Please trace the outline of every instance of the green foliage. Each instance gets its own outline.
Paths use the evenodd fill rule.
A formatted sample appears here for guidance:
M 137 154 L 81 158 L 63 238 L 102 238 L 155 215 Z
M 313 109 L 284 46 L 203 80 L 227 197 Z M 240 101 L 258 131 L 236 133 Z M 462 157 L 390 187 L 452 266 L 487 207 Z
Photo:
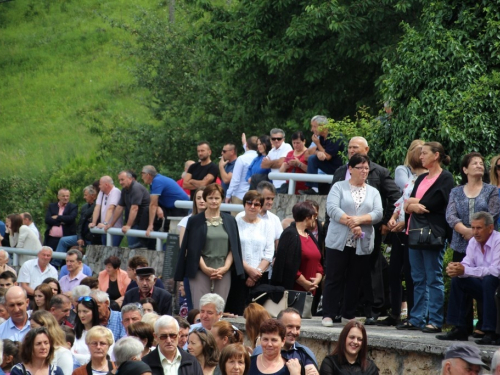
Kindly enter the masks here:
M 39 227 L 44 222 L 45 210 L 43 203 L 43 198 L 48 181 L 48 176 L 42 175 L 38 177 L 26 177 L 12 176 L 0 178 L 0 220 L 4 221 L 5 217 L 10 214 L 28 212 L 33 216 L 35 222 Z
M 382 85 L 384 95 L 391 98 L 394 115 L 390 126 L 380 129 L 379 135 L 381 144 L 388 145 L 383 154 L 387 165 L 394 166 L 402 160 L 411 140 L 418 138 L 441 142 L 452 159 L 451 170 L 457 171 L 462 155 L 477 150 L 487 157 L 498 153 L 498 120 L 500 116 L 500 79 L 498 68 L 500 61 L 500 44 L 497 39 L 500 32 L 500 4 L 493 1 L 455 1 L 431 1 L 425 4 L 419 27 L 404 24 L 405 34 L 397 49 L 397 54 L 383 62 L 384 74 Z
M 110 26 L 100 15 L 112 16 L 124 23 L 131 20 L 139 5 L 151 7 L 148 0 L 129 1 L 117 0 L 105 2 L 98 0 L 18 0 L 0 4 L 1 51 L 0 56 L 0 122 L 2 126 L 2 141 L 0 149 L 1 166 L 0 171 L 3 176 L 9 175 L 32 176 L 44 175 L 76 156 L 87 155 L 98 149 L 98 144 L 87 128 L 126 122 L 124 115 L 146 121 L 150 113 L 141 104 L 140 98 L 144 90 L 137 87 L 129 69 L 135 62 L 133 56 L 121 54 L 120 41 L 134 42 L 134 36 Z
M 329 137 L 333 139 L 343 139 L 346 144 L 348 143 L 351 138 L 362 135 L 367 141 L 369 145 L 376 144 L 378 143 L 376 137 L 377 132 L 381 124 L 381 118 L 372 116 L 369 112 L 367 107 L 360 107 L 354 117 L 347 116 L 340 120 L 328 119 L 328 123 L 326 126 L 329 130 Z M 342 156 L 345 162 L 347 162 L 347 154 L 343 154 Z M 371 150 L 370 154 L 373 158 L 373 153 Z

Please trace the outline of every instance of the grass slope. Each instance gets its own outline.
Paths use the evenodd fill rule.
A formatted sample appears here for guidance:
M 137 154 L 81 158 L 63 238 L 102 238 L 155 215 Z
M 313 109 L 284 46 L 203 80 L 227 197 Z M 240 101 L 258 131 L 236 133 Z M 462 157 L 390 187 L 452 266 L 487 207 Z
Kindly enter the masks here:
M 97 143 L 88 130 L 88 126 L 112 125 L 131 117 L 147 122 L 150 114 L 140 103 L 143 92 L 134 85 L 134 80 L 129 71 L 134 62 L 133 57 L 124 55 L 121 48 L 121 42 L 133 42 L 133 36 L 109 25 L 102 15 L 129 24 L 140 7 L 151 8 L 152 2 L 145 0 L 128 1 L 124 0 L 14 0 L 0 5 L 0 175 L 35 175 L 64 164 L 74 156 L 89 154 L 96 151 Z

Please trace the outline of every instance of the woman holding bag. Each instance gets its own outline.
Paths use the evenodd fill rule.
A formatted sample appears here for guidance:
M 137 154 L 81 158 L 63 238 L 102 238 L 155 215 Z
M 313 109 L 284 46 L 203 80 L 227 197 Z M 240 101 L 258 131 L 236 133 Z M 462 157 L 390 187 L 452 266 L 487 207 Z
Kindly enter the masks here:
M 419 176 L 416 182 L 410 198 L 405 202 L 404 207 L 406 213 L 411 215 L 408 224 L 408 242 L 411 273 L 414 284 L 414 305 L 410 313 L 411 317 L 407 322 L 395 327 L 400 330 L 421 330 L 425 333 L 440 333 L 443 322 L 444 288 L 442 268 L 447 239 L 451 231 L 446 220 L 446 211 L 451 190 L 454 186 L 453 174 L 441 168 L 441 163 L 448 165 L 451 158 L 445 154 L 443 146 L 437 142 L 426 142 L 422 147 L 420 158 L 423 167 L 430 171 Z M 428 240 L 418 236 L 426 227 L 428 231 Z

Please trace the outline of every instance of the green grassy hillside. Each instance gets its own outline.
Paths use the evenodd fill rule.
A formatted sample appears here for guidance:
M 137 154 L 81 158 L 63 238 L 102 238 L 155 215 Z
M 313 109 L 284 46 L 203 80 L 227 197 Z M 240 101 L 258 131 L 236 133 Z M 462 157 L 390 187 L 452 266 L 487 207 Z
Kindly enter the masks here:
M 143 0 L 129 1 L 123 0 L 16 0 L 0 4 L 0 176 L 6 176 L 14 173 L 20 175 L 34 175 L 64 164 L 74 156 L 93 153 L 98 146 L 89 131 L 89 126 L 114 125 L 129 117 L 148 121 L 149 114 L 141 104 L 141 97 L 144 93 L 135 86 L 130 70 L 134 63 L 133 57 L 125 55 L 121 47 L 123 42 L 133 42 L 133 36 L 123 30 L 111 27 L 105 18 L 109 17 L 121 23 L 130 23 L 140 7 L 149 8 L 159 3 Z

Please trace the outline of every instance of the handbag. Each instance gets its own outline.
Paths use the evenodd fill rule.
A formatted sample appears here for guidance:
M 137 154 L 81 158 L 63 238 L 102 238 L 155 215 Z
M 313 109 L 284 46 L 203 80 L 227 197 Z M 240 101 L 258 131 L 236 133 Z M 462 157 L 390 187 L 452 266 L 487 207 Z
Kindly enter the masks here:
M 312 319 L 312 310 L 313 296 L 310 292 L 302 291 L 296 291 L 290 290 L 292 291 L 288 291 L 288 305 L 287 307 L 296 309 L 299 312 L 302 319 Z
M 440 250 L 444 247 L 446 239 L 446 229 L 433 226 L 430 224 L 425 214 L 412 214 L 410 220 L 410 226 L 408 232 L 408 247 L 414 249 Z
M 271 316 L 271 317 L 276 318 L 280 312 L 288 307 L 288 300 L 289 292 L 285 290 L 282 297 L 278 302 L 274 302 L 273 300 L 267 292 L 263 293 L 256 297 L 252 299 L 252 302 L 258 303 L 264 307 Z

